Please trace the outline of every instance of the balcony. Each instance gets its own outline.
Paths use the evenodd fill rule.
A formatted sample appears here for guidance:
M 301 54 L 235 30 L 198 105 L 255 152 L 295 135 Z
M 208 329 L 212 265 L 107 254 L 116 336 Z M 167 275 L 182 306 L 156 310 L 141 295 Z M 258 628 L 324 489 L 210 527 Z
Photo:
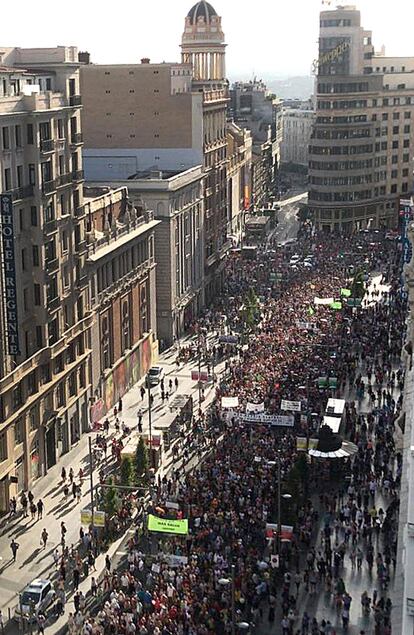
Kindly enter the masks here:
M 54 297 L 56 298 L 48 299 L 47 302 L 47 307 L 48 311 L 54 311 L 59 308 L 60 304 L 60 298 L 58 297 Z
M 79 218 L 80 217 L 84 216 L 86 212 L 84 206 L 80 207 L 75 208 L 74 213 L 75 217 Z
M 88 277 L 86 273 L 82 273 L 75 281 L 75 285 L 79 288 L 79 287 L 83 287 L 88 284 Z
M 70 141 L 71 145 L 75 145 L 83 143 L 83 137 L 82 133 L 71 133 Z
M 43 230 L 44 234 L 48 235 L 49 234 L 57 231 L 57 221 L 58 220 L 54 219 L 47 222 L 45 222 L 43 226 Z
M 52 180 L 48 181 L 44 181 L 42 185 L 42 190 L 44 194 L 49 194 L 55 191 L 57 186 L 57 181 L 55 180 Z
M 81 95 L 73 95 L 69 96 L 69 105 L 72 106 L 81 106 L 82 104 L 82 102 Z
M 48 139 L 46 140 L 41 140 L 40 143 L 40 150 L 43 154 L 53 152 L 55 148 L 55 143 L 53 139 Z
M 32 185 L 27 185 L 22 187 L 21 187 L 11 190 L 5 192 L 5 194 L 9 194 L 12 196 L 12 200 L 15 201 L 21 200 L 23 199 L 32 197 L 34 193 L 34 186 Z
M 72 181 L 80 181 L 84 179 L 84 171 L 82 170 L 73 170 L 72 173 Z
M 86 250 L 87 245 L 85 240 L 83 240 L 79 242 L 74 244 L 74 250 L 76 253 L 80 253 Z
M 59 261 L 56 257 L 55 259 L 47 261 L 46 260 L 45 266 L 46 264 L 46 269 L 48 273 L 52 273 L 56 271 L 59 267 Z
M 67 185 L 72 183 L 72 175 L 71 173 L 67 173 L 67 174 L 60 175 L 57 179 L 57 186 L 59 187 Z

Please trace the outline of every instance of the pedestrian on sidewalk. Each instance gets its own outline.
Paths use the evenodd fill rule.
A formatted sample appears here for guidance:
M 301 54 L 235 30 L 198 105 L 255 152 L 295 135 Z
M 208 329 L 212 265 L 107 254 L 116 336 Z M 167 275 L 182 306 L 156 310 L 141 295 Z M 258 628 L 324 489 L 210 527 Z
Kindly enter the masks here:
M 67 529 L 63 520 L 61 523 L 61 542 L 63 549 L 65 545 L 65 536 L 67 532 Z
M 15 497 L 12 497 L 9 502 L 9 514 L 10 518 L 16 514 L 17 502 Z
M 62 467 L 61 475 L 62 483 L 65 483 L 66 479 L 66 471 L 65 467 Z
M 44 628 L 46 620 L 46 618 L 43 612 L 39 612 L 37 616 L 37 622 L 38 634 L 44 635 Z
M 71 484 L 73 483 L 74 477 L 74 472 L 72 466 L 69 470 L 69 479 Z
M 76 493 L 77 485 L 74 480 L 72 483 L 72 491 L 73 499 L 74 501 L 76 497 Z
M 174 381 L 175 385 L 175 390 L 178 390 L 179 381 L 177 377 L 176 376 Z
M 42 519 L 43 516 L 44 506 L 42 499 L 39 499 L 38 503 L 37 504 L 37 514 L 38 514 L 37 518 L 38 520 Z
M 122 399 L 120 398 L 119 397 L 118 406 L 118 412 L 121 413 L 122 413 L 123 405 Z
M 23 492 L 20 499 L 21 507 L 22 505 L 23 516 L 26 517 L 28 516 L 28 500 L 25 494 L 25 492 Z
M 37 508 L 35 503 L 33 501 L 30 506 L 31 519 L 33 522 L 36 518 Z
M 20 545 L 13 538 L 10 544 L 10 548 L 12 552 L 12 556 L 14 563 L 16 560 L 17 552 L 19 548 Z
M 43 549 L 47 549 L 46 548 L 48 537 L 48 533 L 46 530 L 46 528 L 42 529 L 41 538 L 40 544 L 42 545 L 43 543 Z
M 58 567 L 60 558 L 58 548 L 56 548 L 53 553 L 53 557 L 55 568 L 56 570 Z
M 140 391 L 141 396 L 141 400 L 144 400 L 146 390 L 145 392 L 145 390 L 144 386 L 141 386 Z
M 79 504 L 81 499 L 82 495 L 81 485 L 79 483 L 76 487 L 76 492 L 77 504 Z
M 29 507 L 33 504 L 34 500 L 34 496 L 32 492 L 29 489 L 28 494 Z

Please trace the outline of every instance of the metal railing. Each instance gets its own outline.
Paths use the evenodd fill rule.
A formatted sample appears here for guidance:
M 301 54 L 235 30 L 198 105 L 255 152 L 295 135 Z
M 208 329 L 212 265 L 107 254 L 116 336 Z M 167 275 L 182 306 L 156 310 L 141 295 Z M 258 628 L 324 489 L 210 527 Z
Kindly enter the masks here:
M 83 142 L 83 137 L 82 133 L 71 133 L 70 142 L 72 144 L 79 144 Z
M 73 170 L 72 173 L 72 181 L 79 181 L 84 179 L 84 171 L 82 170 Z
M 55 147 L 55 143 L 53 139 L 49 139 L 45 140 L 41 140 L 40 143 L 40 149 L 42 153 L 46 153 L 54 151 Z
M 57 223 L 56 219 L 52 219 L 52 220 L 45 222 L 43 226 L 43 232 L 46 234 L 52 233 L 56 231 L 57 231 Z
M 82 105 L 82 100 L 81 95 L 73 95 L 69 96 L 69 105 L 72 106 L 78 106 Z
M 5 194 L 11 194 L 13 201 L 15 201 L 31 197 L 34 193 L 34 186 L 32 185 L 28 185 L 20 187 L 19 187 L 12 190 L 6 191 Z
M 57 186 L 56 180 L 52 179 L 54 180 L 46 181 L 44 181 L 42 185 L 42 190 L 44 194 L 48 194 L 56 190 L 56 186 Z

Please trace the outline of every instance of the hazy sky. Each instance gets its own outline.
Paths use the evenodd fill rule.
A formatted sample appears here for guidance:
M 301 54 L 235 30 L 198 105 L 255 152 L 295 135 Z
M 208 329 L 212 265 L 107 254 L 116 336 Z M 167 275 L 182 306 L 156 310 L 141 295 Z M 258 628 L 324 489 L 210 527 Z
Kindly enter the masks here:
M 1 4 L 2 33 L 0 39 L 0 46 L 44 47 L 64 44 L 77 46 L 82 50 L 88 50 L 96 63 L 136 62 L 147 55 L 153 61 L 178 61 L 180 53 L 179 47 L 185 16 L 193 3 L 187 0 L 72 0 L 68 2 L 52 0 L 37 2 L 30 0 L 3 0 Z M 251 76 L 253 72 L 259 76 L 263 74 L 309 74 L 312 60 L 315 56 L 318 33 L 318 14 L 322 6 L 321 0 L 211 0 L 217 12 L 222 17 L 227 47 L 227 74 Z M 361 9 L 364 28 L 373 30 L 373 40 L 377 50 L 384 42 L 388 54 L 414 56 L 414 0 L 359 0 L 357 6 Z

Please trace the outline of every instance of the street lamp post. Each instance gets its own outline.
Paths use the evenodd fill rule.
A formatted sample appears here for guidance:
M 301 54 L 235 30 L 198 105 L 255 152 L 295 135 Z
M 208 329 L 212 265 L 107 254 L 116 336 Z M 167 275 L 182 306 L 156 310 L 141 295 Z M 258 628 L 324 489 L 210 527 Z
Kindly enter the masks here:
M 150 468 L 153 468 L 153 459 L 152 436 L 152 406 L 151 391 L 150 380 L 148 374 L 146 376 L 146 380 L 148 395 L 148 410 L 149 432 L 149 436 L 150 458 Z
M 94 464 L 93 464 L 92 441 L 91 437 L 90 436 L 88 440 L 89 444 L 89 456 L 90 478 L 90 493 L 91 505 L 91 509 L 92 529 L 94 526 L 94 493 L 93 472 Z
M 220 578 L 218 581 L 219 584 L 226 587 L 230 585 L 231 591 L 231 635 L 235 635 L 236 631 L 236 622 L 235 599 L 235 564 L 231 564 L 231 578 Z

